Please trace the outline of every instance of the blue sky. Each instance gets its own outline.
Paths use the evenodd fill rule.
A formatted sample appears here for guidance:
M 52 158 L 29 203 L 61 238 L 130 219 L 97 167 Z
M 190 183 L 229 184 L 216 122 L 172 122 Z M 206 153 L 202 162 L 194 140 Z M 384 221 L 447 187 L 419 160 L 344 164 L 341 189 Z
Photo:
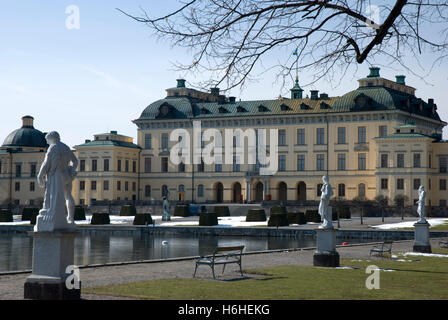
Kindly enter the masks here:
M 131 121 L 137 118 L 148 104 L 165 96 L 165 89 L 174 86 L 176 77 L 186 77 L 188 81 L 196 81 L 191 77 L 173 70 L 172 62 L 179 61 L 188 62 L 189 56 L 185 50 L 171 47 L 168 43 L 161 42 L 152 37 L 147 27 L 126 17 L 114 8 L 118 7 L 132 13 L 139 13 L 140 5 L 156 16 L 177 7 L 175 0 L 163 1 L 107 0 L 85 1 L 79 0 L 63 1 L 0 0 L 1 7 L 0 14 L 0 107 L 2 111 L 0 131 L 0 140 L 4 139 L 9 132 L 21 126 L 21 116 L 29 114 L 35 117 L 35 127 L 43 131 L 55 130 L 60 132 L 63 141 L 72 146 L 92 138 L 93 134 L 116 130 L 120 133 L 136 138 L 136 127 Z M 406 83 L 417 88 L 417 96 L 423 99 L 434 98 L 441 118 L 448 121 L 448 111 L 445 105 L 448 100 L 447 83 L 448 68 L 445 62 L 423 81 L 399 68 L 391 69 L 381 68 L 381 75 L 392 80 L 396 74 L 407 74 Z M 247 86 L 244 91 L 234 90 L 230 93 L 238 98 L 251 100 L 276 98 L 280 93 L 284 93 L 273 72 L 264 74 L 260 80 Z M 368 65 L 361 65 L 338 86 L 322 81 L 304 90 L 317 89 L 332 96 L 341 95 L 357 87 L 357 79 L 368 75 Z M 64 24 L 68 15 L 64 12 L 69 5 L 77 5 L 80 10 L 80 30 L 68 30 Z M 302 80 L 312 75 L 300 74 Z M 444 130 L 444 139 L 448 138 L 447 130 Z

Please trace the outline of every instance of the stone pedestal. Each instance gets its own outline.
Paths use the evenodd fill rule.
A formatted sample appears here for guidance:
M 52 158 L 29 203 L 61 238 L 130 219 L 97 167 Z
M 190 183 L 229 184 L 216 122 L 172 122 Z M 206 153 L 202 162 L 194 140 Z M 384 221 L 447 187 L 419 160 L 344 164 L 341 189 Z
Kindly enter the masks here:
M 418 222 L 414 224 L 415 230 L 414 235 L 414 239 L 413 252 L 432 253 L 431 246 L 429 239 L 429 223 L 425 221 L 426 222 Z
M 313 256 L 313 266 L 332 267 L 340 267 L 340 260 L 338 252 L 336 250 L 336 229 L 316 229 L 317 245 L 317 249 Z
M 80 299 L 80 283 L 78 288 L 67 288 L 66 282 L 67 277 L 71 276 L 73 271 L 66 273 L 67 266 L 74 265 L 74 239 L 78 233 L 71 231 L 56 231 L 54 232 L 32 232 L 28 233 L 33 237 L 33 251 L 32 274 L 27 278 L 24 288 L 24 298 L 29 299 L 51 300 Z

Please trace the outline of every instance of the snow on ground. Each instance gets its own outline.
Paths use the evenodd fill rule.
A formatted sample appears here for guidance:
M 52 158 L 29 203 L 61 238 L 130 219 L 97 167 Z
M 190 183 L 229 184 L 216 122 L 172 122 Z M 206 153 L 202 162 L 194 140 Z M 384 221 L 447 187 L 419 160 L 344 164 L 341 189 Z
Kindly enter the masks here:
M 372 228 L 384 230 L 394 229 L 407 228 L 413 228 L 414 224 L 418 221 L 408 221 L 404 222 L 387 224 L 383 224 L 374 226 L 371 226 Z M 432 226 L 443 224 L 446 222 L 448 222 L 448 218 L 435 218 L 431 219 L 427 219 L 428 223 Z
M 402 255 L 407 256 L 418 256 L 433 257 L 444 258 L 448 258 L 448 254 L 433 254 L 427 253 L 411 252 L 407 252 Z

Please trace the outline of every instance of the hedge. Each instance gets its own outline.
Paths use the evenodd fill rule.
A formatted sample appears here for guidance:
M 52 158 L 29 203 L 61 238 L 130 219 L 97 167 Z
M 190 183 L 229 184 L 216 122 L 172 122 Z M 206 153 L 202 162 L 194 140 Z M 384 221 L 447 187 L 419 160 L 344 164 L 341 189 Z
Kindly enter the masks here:
M 202 212 L 204 213 L 200 213 L 199 224 L 199 226 L 213 226 L 218 225 L 218 221 L 217 214 L 214 212 Z
M 8 210 L 1 210 L 0 213 L 0 222 L 13 222 L 13 217 L 12 213 Z
M 153 220 L 151 214 L 149 213 L 138 213 L 137 215 L 136 213 L 133 223 L 133 225 L 144 225 L 153 224 Z
M 120 216 L 135 216 L 137 212 L 136 213 L 136 209 L 134 205 L 123 205 L 120 210 Z
M 82 220 L 86 220 L 85 211 L 85 210 L 83 206 L 75 206 L 74 216 L 74 220 L 77 221 Z
M 21 220 L 24 221 L 34 221 L 34 225 L 35 224 L 35 220 L 37 216 L 39 213 L 39 208 L 24 208 L 22 212 Z
M 108 213 L 97 212 L 92 214 L 91 223 L 91 225 L 99 225 L 110 224 L 110 218 Z
M 271 206 L 270 213 L 271 215 L 275 213 L 285 213 L 286 215 L 287 211 L 285 206 L 273 206 L 272 208 Z
M 305 214 L 302 212 L 288 212 L 287 216 L 289 224 L 297 224 L 301 225 L 302 224 L 306 224 Z
M 270 218 L 269 216 L 268 226 L 273 227 L 283 226 L 287 226 L 289 225 L 288 221 L 288 217 L 287 213 L 271 213 Z
M 216 213 L 218 217 L 223 217 L 230 216 L 229 206 L 215 206 L 214 208 L 214 212 Z
M 174 212 L 174 216 L 188 217 L 190 214 L 189 210 L 189 206 L 187 205 L 176 205 Z
M 266 215 L 264 209 L 249 209 L 246 218 L 246 222 L 259 222 L 266 221 Z
M 306 222 L 312 222 L 319 223 L 321 222 L 321 218 L 318 212 L 318 210 L 306 210 L 305 216 Z

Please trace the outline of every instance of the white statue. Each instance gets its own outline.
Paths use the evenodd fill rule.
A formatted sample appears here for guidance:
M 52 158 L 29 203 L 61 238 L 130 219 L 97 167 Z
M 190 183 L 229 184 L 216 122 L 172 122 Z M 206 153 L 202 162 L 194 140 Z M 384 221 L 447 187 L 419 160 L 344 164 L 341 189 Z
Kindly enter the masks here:
M 417 211 L 419 215 L 420 219 L 418 222 L 419 223 L 425 223 L 427 222 L 424 216 L 425 204 L 426 192 L 423 185 L 422 184 L 419 188 L 419 201 L 418 199 L 417 204 L 418 206 Z
M 170 221 L 170 205 L 168 200 L 167 197 L 164 196 L 163 199 L 163 208 L 162 221 Z
M 330 199 L 333 195 L 333 191 L 331 186 L 329 183 L 329 179 L 327 175 L 326 175 L 322 177 L 324 184 L 323 185 L 321 189 L 321 198 L 319 206 L 319 213 L 322 219 L 322 223 L 320 227 L 318 228 L 325 229 L 331 229 L 333 228 L 332 217 L 332 209 L 330 205 L 329 206 Z
M 74 200 L 71 193 L 72 189 L 72 182 L 75 178 L 78 161 L 69 147 L 60 141 L 60 137 L 58 133 L 54 131 L 46 134 L 46 139 L 49 146 L 43 163 L 37 177 L 38 183 L 41 187 L 45 187 L 45 196 L 43 206 L 39 213 L 34 231 L 51 231 L 65 229 L 71 229 L 75 227 L 74 220 Z

